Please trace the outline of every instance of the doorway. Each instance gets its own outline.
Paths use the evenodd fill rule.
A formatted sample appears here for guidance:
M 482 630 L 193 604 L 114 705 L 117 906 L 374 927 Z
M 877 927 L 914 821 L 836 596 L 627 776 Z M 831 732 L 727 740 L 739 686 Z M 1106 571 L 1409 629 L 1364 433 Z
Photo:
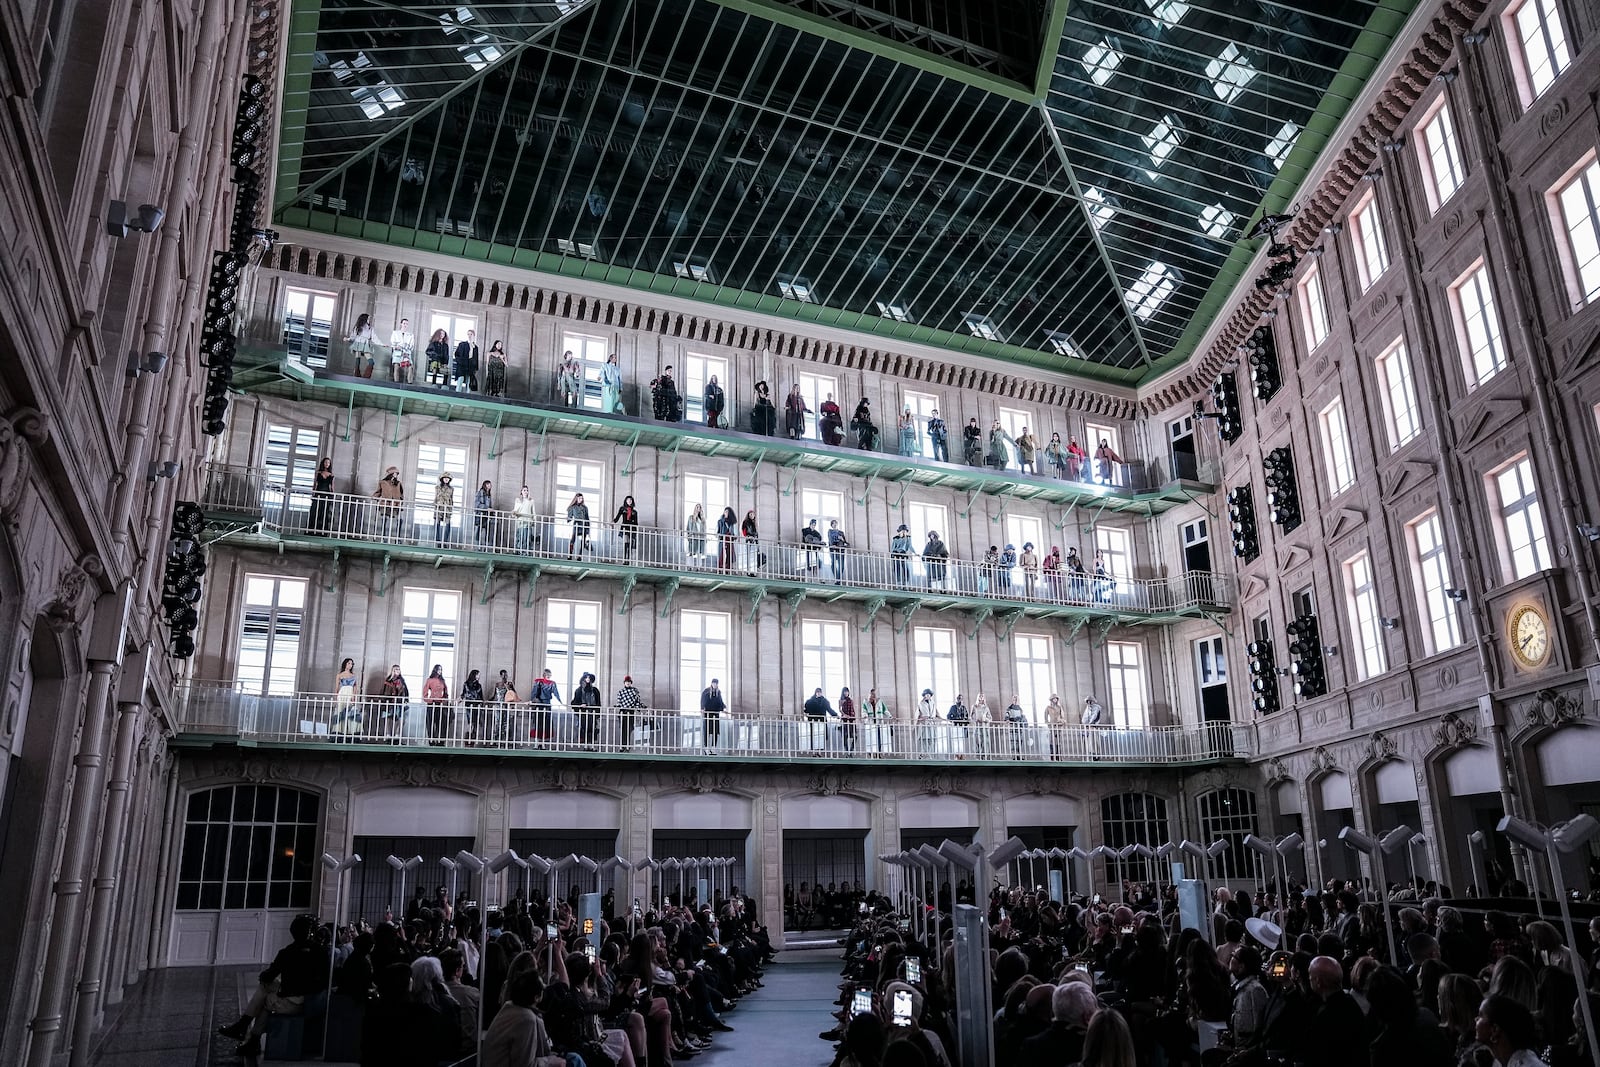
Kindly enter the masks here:
M 1198 480 L 1198 464 L 1196 450 L 1195 421 L 1193 415 L 1187 415 L 1169 424 L 1169 434 L 1172 474 L 1175 480 Z
M 1196 572 L 1209 573 L 1212 569 L 1208 524 L 1206 519 L 1202 518 L 1182 525 L 1181 529 L 1184 557 L 1184 564 L 1186 572 Z

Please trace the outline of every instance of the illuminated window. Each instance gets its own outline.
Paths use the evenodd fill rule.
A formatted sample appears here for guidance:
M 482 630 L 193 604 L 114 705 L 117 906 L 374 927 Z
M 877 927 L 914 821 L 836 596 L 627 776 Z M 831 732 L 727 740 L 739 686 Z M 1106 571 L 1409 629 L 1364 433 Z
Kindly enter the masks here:
M 1433 510 L 1414 520 L 1407 527 L 1408 539 L 1412 557 L 1414 586 L 1425 625 L 1423 633 L 1426 650 L 1431 655 L 1457 647 L 1462 643 L 1460 623 L 1455 603 L 1446 593 L 1453 585 L 1439 513 Z
M 1465 169 L 1454 130 L 1452 112 L 1445 97 L 1441 95 L 1437 104 L 1419 126 L 1417 136 L 1421 148 L 1420 161 L 1431 211 L 1435 212 L 1459 189 L 1465 178 Z
M 456 658 L 459 636 L 460 593 L 451 591 L 405 588 L 403 592 L 402 642 L 399 662 L 403 676 L 414 699 L 420 698 L 423 683 L 434 665 L 439 665 L 452 693 L 456 690 Z
M 269 422 L 263 449 L 262 463 L 267 475 L 262 502 L 265 507 L 279 507 L 285 503 L 284 491 L 289 494 L 287 502 L 291 509 L 301 511 L 309 509 L 316 468 L 320 461 L 320 432 L 314 428 Z
M 1600 297 L 1600 161 L 1591 156 L 1590 162 L 1554 192 L 1565 234 L 1566 268 L 1574 307 L 1582 306 Z
M 569 701 L 583 673 L 596 673 L 601 605 L 596 602 L 572 601 L 552 599 L 547 602 L 547 621 L 545 659 L 542 666 L 550 669 L 562 695 Z
M 1160 306 L 1175 291 L 1175 274 L 1165 263 L 1153 262 L 1145 270 L 1139 279 L 1133 283 L 1126 295 L 1129 307 L 1140 320 L 1148 320 Z
M 311 366 L 322 366 L 328 354 L 336 297 L 331 294 L 289 287 L 286 293 L 282 341 L 290 353 L 300 354 Z
M 1089 186 L 1083 189 L 1083 200 L 1088 206 L 1091 223 L 1096 231 L 1102 229 L 1115 215 L 1117 211 L 1116 202 L 1097 187 Z
M 1090 46 L 1084 54 L 1081 61 L 1095 85 L 1103 86 L 1108 82 L 1122 61 L 1122 55 L 1111 47 L 1107 39 L 1102 38 L 1098 43 Z
M 1131 533 L 1128 529 L 1101 524 L 1094 527 L 1094 544 L 1096 552 L 1113 580 L 1111 591 L 1120 595 L 1128 595 L 1132 590 L 1130 579 L 1134 565 Z
M 1106 644 L 1108 665 L 1110 709 L 1114 725 L 1141 730 L 1148 725 L 1145 686 L 1142 664 L 1142 646 L 1137 642 L 1113 642 Z
M 849 684 L 848 659 L 848 637 L 845 623 L 819 620 L 803 619 L 801 623 L 801 676 L 804 680 L 804 691 L 801 699 L 809 698 L 813 689 L 820 686 L 830 703 L 836 707 L 842 688 Z
M 1502 558 L 1510 581 L 1521 579 L 1551 567 L 1551 555 L 1530 459 L 1524 454 L 1488 476 L 1493 501 L 1497 502 L 1497 533 L 1501 540 Z
M 694 611 L 681 611 L 679 615 L 680 624 L 679 647 L 679 708 L 683 713 L 699 715 L 701 695 L 713 679 L 717 679 L 726 693 L 729 681 L 729 648 L 731 616 L 725 613 Z
M 928 432 L 928 422 L 939 407 L 939 399 L 935 395 L 908 391 L 904 395 L 902 410 L 909 407 L 917 426 L 920 455 L 925 458 L 932 459 L 934 455 L 933 442 Z M 947 424 L 947 445 L 949 440 L 950 428 Z M 954 432 L 959 435 L 959 427 L 956 427 Z
M 1301 131 L 1301 126 L 1291 121 L 1286 121 L 1266 146 L 1265 152 L 1276 170 L 1280 170 L 1286 162 Z
M 1151 168 L 1147 172 L 1151 178 L 1155 178 L 1158 170 L 1177 148 L 1182 141 L 1182 134 L 1173 115 L 1167 114 L 1143 137 L 1143 141 L 1151 159 Z
M 1191 6 L 1182 0 L 1146 0 L 1146 4 L 1150 8 L 1152 17 L 1155 21 L 1175 27 L 1182 19 Z
M 1044 709 L 1048 706 L 1050 696 L 1057 693 L 1051 652 L 1052 638 L 1047 635 L 1019 634 L 1012 636 L 1013 652 L 1017 679 L 1016 694 L 1026 716 L 1033 722 L 1042 721 Z
M 1358 654 L 1355 658 L 1360 679 L 1364 680 L 1383 673 L 1387 670 L 1386 654 L 1378 612 L 1374 574 L 1369 553 L 1362 553 L 1343 564 L 1346 596 L 1352 631 Z
M 572 353 L 579 363 L 582 392 L 580 403 L 583 408 L 590 410 L 600 410 L 602 403 L 602 370 L 609 356 L 609 348 L 606 338 L 597 336 L 562 332 L 562 351 Z
M 725 478 L 685 473 L 682 477 L 684 496 L 684 517 L 686 522 L 697 504 L 701 507 L 707 533 L 701 559 L 715 555 L 717 548 L 715 529 L 717 520 L 729 503 L 729 481 Z
M 457 538 L 461 532 L 461 517 L 467 496 L 472 492 L 471 484 L 466 474 L 468 452 L 465 447 L 428 443 L 420 443 L 418 449 L 417 465 L 412 493 L 413 521 L 428 536 L 435 532 L 435 498 L 441 476 L 449 472 L 454 493 L 450 523 Z
M 1219 55 L 1207 64 L 1206 74 L 1212 81 L 1212 89 L 1222 102 L 1229 103 L 1239 96 L 1257 73 L 1256 69 L 1243 54 L 1238 45 L 1230 42 Z
M 919 702 L 923 690 L 931 690 L 936 706 L 942 714 L 960 693 L 955 654 L 955 630 L 916 626 L 912 631 L 913 667 L 914 682 Z
M 1506 17 L 1514 24 L 1520 72 L 1526 83 L 1519 85 L 1525 107 L 1542 94 L 1571 63 L 1571 55 L 1558 8 L 1553 0 L 1525 0 L 1507 12 Z
M 1463 357 L 1469 387 L 1479 386 L 1505 368 L 1507 361 L 1488 271 L 1484 263 L 1480 261 L 1450 287 L 1451 300 L 1459 346 Z
M 1349 488 L 1355 483 L 1354 463 L 1345 410 L 1342 398 L 1336 399 L 1319 413 L 1319 422 L 1330 491 L 1335 497 Z
M 1369 190 L 1349 215 L 1349 227 L 1351 231 L 1360 285 L 1364 292 L 1386 271 L 1389 260 L 1381 217 L 1373 192 Z
M 1309 348 L 1315 349 L 1328 337 L 1329 329 L 1325 297 L 1318 266 L 1313 265 L 1297 284 L 1301 314 Z
M 177 910 L 307 909 L 312 906 L 312 892 L 319 872 L 314 859 L 320 849 L 319 798 L 311 792 L 281 786 L 240 784 L 195 791 L 188 796 L 177 885 Z
M 732 424 L 732 403 L 728 398 L 732 396 L 729 360 L 719 357 L 689 353 L 685 356 L 685 370 L 683 382 L 683 395 L 686 420 L 697 422 L 704 422 L 704 391 L 711 377 L 715 376 L 719 385 L 724 391 L 726 404 L 723 414 L 723 425 Z
M 591 524 L 590 530 L 593 537 L 598 524 L 611 518 L 605 513 L 602 492 L 605 475 L 604 463 L 562 459 L 557 461 L 555 468 L 555 498 L 552 509 L 555 516 L 555 534 L 560 549 L 566 550 L 571 536 L 571 526 L 566 517 L 567 510 L 577 494 L 583 493 Z M 714 520 L 707 525 L 714 527 Z
M 1222 238 L 1233 226 L 1236 220 L 1236 215 L 1218 203 L 1203 208 L 1199 214 L 1199 219 L 1202 230 L 1209 236 L 1213 238 Z
M 307 582 L 303 579 L 255 575 L 246 575 L 244 607 L 237 648 L 236 687 L 239 692 L 255 695 L 288 695 L 296 691 Z
M 1385 418 L 1391 451 L 1395 451 L 1415 438 L 1421 431 L 1421 420 L 1406 345 L 1402 339 L 1397 341 L 1378 357 L 1376 364 L 1383 387 Z
M 821 440 L 820 421 L 821 404 L 831 396 L 837 401 L 838 382 L 836 378 L 804 372 L 798 374 L 798 382 L 808 413 L 806 417 L 807 436 L 817 440 Z M 777 405 L 782 410 L 784 402 L 780 400 Z

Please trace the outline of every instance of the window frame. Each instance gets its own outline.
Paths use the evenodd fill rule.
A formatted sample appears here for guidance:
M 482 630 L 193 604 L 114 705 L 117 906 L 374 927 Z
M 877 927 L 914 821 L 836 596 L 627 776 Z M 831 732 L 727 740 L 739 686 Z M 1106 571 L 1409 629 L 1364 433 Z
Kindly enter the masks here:
M 705 549 L 699 558 L 703 561 L 715 557 L 717 550 L 716 523 L 724 507 L 732 505 L 730 478 L 687 472 L 682 475 L 683 497 L 683 521 L 686 525 L 696 503 L 702 506 L 706 528 Z M 712 504 L 719 496 L 722 502 L 719 506 Z M 720 486 L 720 493 L 712 491 Z
M 316 470 L 322 457 L 322 431 L 316 427 L 268 420 L 261 443 L 261 464 L 267 475 L 262 502 L 265 508 L 280 507 L 292 512 L 308 512 L 311 505 Z
M 933 413 L 940 409 L 940 398 L 935 394 L 906 389 L 902 393 L 900 410 L 896 413 L 896 435 L 895 440 L 898 448 L 898 420 L 902 412 L 909 406 L 918 430 L 918 454 L 923 458 L 931 460 L 934 455 L 933 442 L 928 431 L 928 425 Z M 949 439 L 948 433 L 950 428 L 947 422 L 947 444 Z M 959 426 L 955 432 L 959 435 Z
M 836 705 L 841 689 L 849 685 L 850 674 L 850 644 L 847 624 L 842 620 L 802 618 L 800 622 L 799 637 L 801 655 L 801 678 L 805 681 L 801 701 L 809 697 L 814 689 L 820 685 L 831 704 Z
M 1438 508 L 1431 508 L 1406 524 L 1406 538 L 1411 564 L 1413 587 L 1419 609 L 1424 649 L 1430 656 L 1459 647 L 1464 641 L 1459 615 L 1452 600 L 1445 594 L 1445 590 L 1454 587 L 1441 513 Z
M 680 715 L 695 717 L 700 715 L 700 695 L 714 677 L 720 681 L 728 677 L 732 656 L 732 617 L 729 613 L 686 609 L 679 613 L 678 699 Z M 708 623 L 714 623 L 721 628 L 721 637 L 711 635 Z M 699 649 L 699 655 L 692 658 L 688 655 L 691 647 Z M 698 670 L 697 681 L 690 679 L 690 668 Z M 689 622 L 695 620 L 698 632 L 691 634 Z M 719 666 L 715 650 L 721 648 Z
M 440 664 L 451 693 L 456 692 L 456 667 L 462 644 L 462 595 L 461 591 L 418 586 L 406 586 L 401 588 L 401 618 L 402 636 L 398 662 L 415 700 L 420 698 L 422 685 L 435 663 Z M 426 597 L 427 613 L 413 613 L 412 596 Z M 442 602 L 454 602 L 454 615 L 437 613 Z M 420 633 L 420 641 L 412 635 Z
M 1374 189 L 1369 188 L 1347 215 L 1347 223 L 1357 268 L 1359 288 L 1364 293 L 1373 287 L 1388 270 L 1390 259 L 1380 206 L 1377 201 Z
M 1363 681 L 1386 673 L 1388 669 L 1387 649 L 1384 641 L 1376 592 L 1376 574 L 1370 551 L 1364 550 L 1341 562 L 1341 570 L 1352 638 L 1358 654 L 1353 658 L 1356 664 L 1358 680 Z
M 455 491 L 451 520 L 455 538 L 462 535 L 462 521 L 467 497 L 475 490 L 466 470 L 470 455 L 466 446 L 440 442 L 420 441 L 418 448 L 412 492 L 412 521 L 417 530 L 426 532 L 430 537 L 434 528 L 434 494 L 442 473 L 450 472 Z M 438 450 L 436 461 L 430 450 Z M 454 460 L 459 460 L 459 465 L 452 465 Z
M 1485 257 L 1479 257 L 1451 283 L 1448 290 L 1458 348 L 1468 392 L 1480 387 L 1510 366 L 1493 280 Z M 1473 345 L 1473 320 L 1482 321 L 1485 344 L 1481 351 Z M 1470 316 L 1464 293 L 1469 284 L 1476 301 L 1476 316 Z M 1490 362 L 1485 366 L 1482 356 L 1485 351 L 1491 356 Z
M 338 305 L 338 294 L 299 286 L 287 286 L 280 323 L 280 341 L 292 352 L 297 352 L 306 364 L 314 367 L 325 366 L 330 353 L 330 342 Z M 290 327 L 293 320 L 293 305 L 299 297 L 305 298 L 306 307 L 301 320 L 300 343 L 297 348 Z M 327 307 L 326 318 L 318 318 L 316 312 L 325 301 Z
M 1551 186 L 1545 197 L 1571 310 L 1578 311 L 1600 300 L 1600 152 L 1591 148 Z M 1577 219 L 1569 209 L 1567 194 L 1575 189 L 1581 189 L 1588 213 Z M 1592 247 L 1583 261 L 1579 259 L 1579 232 L 1586 228 L 1585 242 Z
M 1573 49 L 1567 37 L 1559 8 L 1554 0 L 1524 0 L 1507 7 L 1501 17 L 1522 109 L 1526 112 L 1574 63 Z M 1535 27 L 1543 47 L 1545 62 L 1536 65 L 1531 61 L 1528 49 L 1530 35 L 1520 16 L 1531 7 L 1539 16 Z M 1550 76 L 1540 86 L 1537 72 L 1548 67 Z M 1556 31 L 1554 35 L 1549 31 L 1552 20 Z
M 608 473 L 606 462 L 568 457 L 557 457 L 552 468 L 552 486 L 555 496 L 552 512 L 554 545 L 546 546 L 553 551 L 556 547 L 570 541 L 572 528 L 566 514 L 572 497 L 580 493 L 585 496 L 585 505 L 589 508 L 590 536 L 592 542 L 601 527 L 611 516 L 605 512 L 604 491 Z M 714 519 L 708 516 L 708 529 L 714 529 Z
M 1306 338 L 1308 351 L 1314 351 L 1324 343 L 1331 333 L 1331 322 L 1329 316 L 1325 289 L 1322 283 L 1319 264 L 1313 263 L 1296 283 L 1297 302 L 1300 310 L 1301 325 Z
M 553 677 L 569 704 L 577 681 L 584 672 L 598 674 L 598 658 L 602 635 L 603 605 L 598 601 L 553 597 L 545 601 L 545 633 L 542 651 L 544 658 L 540 668 L 551 668 Z M 592 628 L 581 624 L 592 614 Z M 558 637 L 565 647 L 557 648 Z M 565 616 L 558 621 L 557 612 Z
M 839 394 L 839 379 L 833 376 L 823 375 L 801 370 L 796 377 L 796 383 L 800 385 L 802 394 L 808 409 L 806 438 L 821 441 L 821 404 L 829 392 L 837 398 Z M 841 419 L 845 415 L 844 406 L 841 402 Z M 783 401 L 778 401 L 781 416 Z M 826 388 L 817 388 L 824 383 L 828 384 Z
M 1460 143 L 1447 93 L 1441 92 L 1435 101 L 1424 112 L 1414 127 L 1413 141 L 1430 215 L 1435 215 L 1464 185 L 1469 174 L 1461 154 Z M 1449 169 L 1444 177 L 1450 184 L 1446 191 L 1438 167 L 1440 154 Z M 1432 129 L 1439 132 L 1437 147 L 1431 143 L 1433 139 Z
M 724 391 L 726 404 L 722 417 L 722 424 L 726 426 L 734 424 L 732 399 L 733 393 L 730 383 L 732 364 L 727 357 L 688 351 L 684 355 L 683 393 L 685 421 L 704 423 L 704 389 L 711 375 L 717 375 L 719 385 Z
M 1380 381 L 1386 431 L 1390 454 L 1395 453 L 1422 435 L 1423 423 L 1405 337 L 1400 336 L 1375 357 L 1374 365 Z
M 289 575 L 278 575 L 247 572 L 244 576 L 240 614 L 234 642 L 234 687 L 236 691 L 257 696 L 287 696 L 298 692 L 298 676 L 306 635 L 308 579 Z M 257 624 L 261 630 L 259 682 L 253 670 L 248 681 L 245 675 L 246 665 L 257 658 L 247 650 L 246 642 L 253 615 L 260 619 Z M 298 587 L 299 603 L 285 602 L 283 594 L 285 589 Z M 270 595 L 262 599 L 253 595 L 259 582 L 271 588 Z M 286 637 L 280 632 L 290 619 L 295 629 L 291 637 Z M 277 652 L 280 641 L 287 641 L 287 650 L 281 657 Z M 280 677 L 285 671 L 289 677 L 280 684 Z
M 956 695 L 964 695 L 960 687 L 960 666 L 954 629 L 940 627 L 918 626 L 912 628 L 911 647 L 914 685 L 916 690 L 914 706 L 920 702 L 922 689 L 932 689 L 934 696 L 935 706 L 942 716 L 946 708 L 955 702 Z M 948 691 L 942 691 L 945 672 L 948 672 Z
M 562 355 L 570 350 L 579 362 L 581 387 L 580 408 L 587 410 L 600 410 L 602 406 L 602 372 L 612 350 L 607 339 L 601 336 L 563 330 L 561 338 Z
M 1326 483 L 1331 497 L 1336 497 L 1352 488 L 1356 482 L 1354 457 L 1349 422 L 1342 395 L 1338 395 L 1318 412 L 1318 425 L 1326 473 Z
M 1553 567 L 1548 527 L 1544 517 L 1536 473 L 1529 452 L 1523 451 L 1484 475 L 1493 515 L 1503 574 L 1508 582 L 1518 581 Z M 1516 472 L 1518 484 L 1526 482 L 1526 491 L 1518 498 L 1508 501 L 1503 490 L 1505 475 Z M 1524 552 L 1531 554 L 1526 569 L 1517 561 Z M 1525 528 L 1519 531 L 1513 523 L 1513 518 Z M 1520 537 L 1519 533 L 1526 534 L 1526 542 Z
M 1109 708 L 1113 725 L 1126 729 L 1147 729 L 1149 725 L 1149 697 L 1143 662 L 1143 642 L 1133 641 L 1108 641 L 1105 646 Z
M 1015 692 L 1030 724 L 1042 722 L 1041 710 L 1048 706 L 1050 696 L 1058 694 L 1052 638 L 1048 635 L 1017 632 L 1012 635 L 1012 663 L 1015 674 Z

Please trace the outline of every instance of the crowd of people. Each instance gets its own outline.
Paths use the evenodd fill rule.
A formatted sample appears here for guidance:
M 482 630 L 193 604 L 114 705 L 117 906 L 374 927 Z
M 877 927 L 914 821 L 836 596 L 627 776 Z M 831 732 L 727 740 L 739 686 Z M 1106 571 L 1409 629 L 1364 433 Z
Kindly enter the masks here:
M 1017 1067 L 1575 1067 L 1599 1062 L 1588 1046 L 1580 996 L 1600 1015 L 1600 987 L 1594 955 L 1569 954 L 1555 925 L 1534 916 L 1453 906 L 1418 886 L 1391 894 L 1397 964 L 1392 964 L 1380 904 L 1362 902 L 1353 883 L 1279 894 L 1218 889 L 1204 930 L 1181 926 L 1172 888 L 1126 881 L 1120 894 L 1056 901 L 1041 888 L 995 886 L 986 902 L 996 1064 Z M 956 1061 L 955 961 L 947 883 L 935 901 L 890 900 L 867 893 L 849 933 L 835 1024 L 821 1036 L 837 1043 L 835 1067 L 939 1067 Z M 1600 944 L 1600 917 L 1588 925 L 1589 950 Z
M 319 1025 L 331 994 L 349 999 L 360 1012 L 361 1067 L 442 1067 L 481 1052 L 479 1067 L 669 1067 L 709 1048 L 716 1032 L 732 1030 L 723 1015 L 762 985 L 763 969 L 776 955 L 766 930 L 754 917 L 754 904 L 732 890 L 726 898 L 699 905 L 690 892 L 679 904 L 669 898 L 600 924 L 594 936 L 584 936 L 572 901 L 513 900 L 485 911 L 463 895 L 452 901 L 443 886 L 431 897 L 420 888 L 402 918 L 332 928 L 309 915 L 295 918 L 289 944 L 260 975 L 260 986 L 239 1019 L 218 1031 L 237 1042 L 240 1056 L 260 1056 L 264 1032 L 272 1015 L 300 1015 Z M 609 893 L 602 912 L 615 913 Z
M 1058 479 L 1116 485 L 1124 461 L 1106 436 L 1094 443 L 1093 454 L 1074 437 L 1053 433 L 1044 443 L 1025 425 L 1013 436 L 997 418 L 986 432 L 974 416 L 960 429 L 962 463 L 1000 470 L 1012 468 L 1038 476 L 1049 473 Z M 434 330 L 424 347 L 425 384 L 455 392 L 506 396 L 507 356 L 501 340 L 482 353 L 473 329 L 453 343 L 443 328 Z M 782 431 L 789 439 L 805 439 L 809 419 L 814 419 L 820 441 L 827 445 L 877 452 L 885 443 L 868 397 L 860 398 L 846 423 L 843 410 L 830 391 L 814 411 L 797 382 L 783 398 Z M 553 402 L 568 408 L 583 407 L 592 385 L 598 387 L 601 414 L 628 414 L 622 400 L 623 380 L 619 355 L 613 352 L 593 375 L 571 350 L 565 350 L 558 361 L 550 383 Z M 951 430 L 936 408 L 923 418 L 907 406 L 898 414 L 889 446 L 904 457 L 924 457 L 924 437 L 935 461 L 950 462 Z M 660 422 L 683 422 L 687 401 L 669 364 L 648 385 L 651 415 Z M 371 379 L 381 342 L 369 315 L 361 314 L 347 339 L 354 376 Z M 416 385 L 416 337 L 408 320 L 402 319 L 388 339 L 392 382 Z M 759 381 L 753 390 L 748 431 L 763 436 L 778 436 L 780 418 L 767 381 Z M 712 373 L 700 390 L 700 418 L 707 429 L 730 429 L 726 389 Z

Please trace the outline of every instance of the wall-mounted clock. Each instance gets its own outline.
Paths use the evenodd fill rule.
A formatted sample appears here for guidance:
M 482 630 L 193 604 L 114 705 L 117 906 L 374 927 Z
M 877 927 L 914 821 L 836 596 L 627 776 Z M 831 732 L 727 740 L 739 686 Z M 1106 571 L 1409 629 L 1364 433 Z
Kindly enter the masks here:
M 1523 603 L 1512 607 L 1507 616 L 1506 630 L 1512 656 L 1519 666 L 1529 669 L 1539 668 L 1545 664 L 1551 652 L 1551 639 L 1549 623 L 1541 607 L 1532 603 Z

